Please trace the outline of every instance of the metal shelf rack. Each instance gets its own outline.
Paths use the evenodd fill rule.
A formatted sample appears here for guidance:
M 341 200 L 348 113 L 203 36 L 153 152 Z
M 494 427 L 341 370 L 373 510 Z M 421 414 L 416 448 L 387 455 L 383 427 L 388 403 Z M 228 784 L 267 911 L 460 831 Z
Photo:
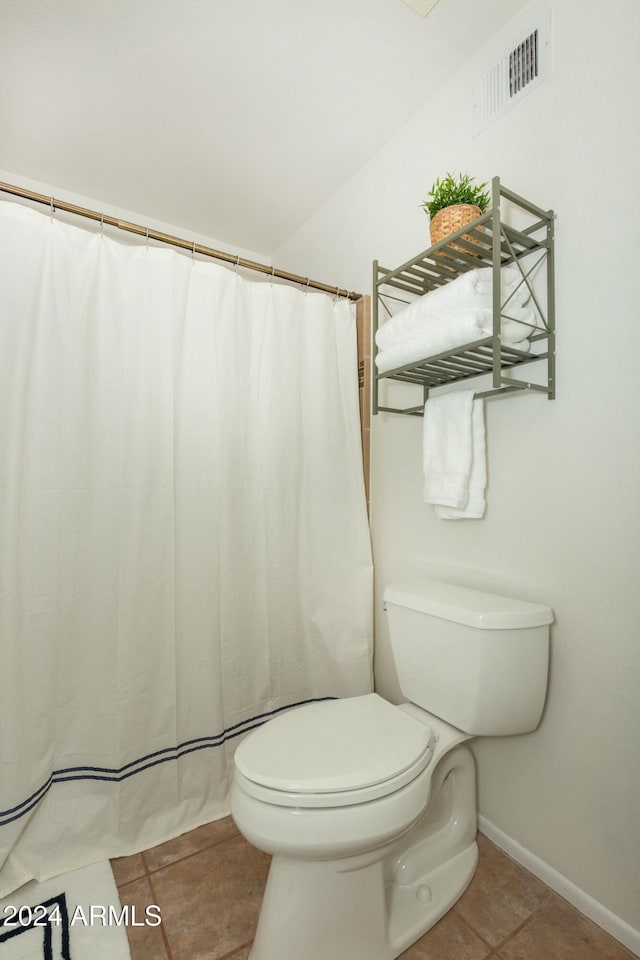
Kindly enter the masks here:
M 482 376 L 491 375 L 491 387 L 476 394 L 479 398 L 525 390 L 542 392 L 550 399 L 555 399 L 554 213 L 542 209 L 502 186 L 498 177 L 494 177 L 491 186 L 492 200 L 490 209 L 479 218 L 394 270 L 385 269 L 375 260 L 373 266 L 373 335 L 378 330 L 380 305 L 391 315 L 387 300 L 398 300 L 398 293 L 422 296 L 470 270 L 490 266 L 493 271 L 493 328 L 490 336 L 382 373 L 375 373 L 375 356 L 377 352 L 374 341 L 373 414 L 381 411 L 420 416 L 431 389 Z M 515 263 L 530 293 L 532 306 L 537 312 L 542 326 L 529 339 L 531 353 L 501 344 L 501 319 L 504 308 L 501 297 L 501 267 Z M 421 405 L 404 408 L 381 406 L 378 401 L 379 382 L 386 379 L 417 385 L 423 387 L 423 399 Z M 515 378 L 511 375 L 514 368 L 538 361 L 546 361 L 546 385 Z M 540 267 L 544 268 L 546 284 L 545 296 L 541 297 L 538 283 L 535 291 L 531 275 Z M 507 201 L 509 212 L 515 219 L 525 223 L 517 228 L 503 222 L 503 201 Z

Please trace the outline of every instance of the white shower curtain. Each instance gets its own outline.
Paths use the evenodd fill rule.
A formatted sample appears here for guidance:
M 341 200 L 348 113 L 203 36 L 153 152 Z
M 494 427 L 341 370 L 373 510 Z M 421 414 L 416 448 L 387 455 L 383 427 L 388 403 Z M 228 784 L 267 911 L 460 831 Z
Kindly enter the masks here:
M 40 879 L 95 861 L 144 849 L 226 813 L 231 759 L 238 737 L 280 709 L 308 699 L 362 694 L 371 690 L 371 562 L 359 436 L 354 317 L 348 303 L 268 282 L 252 284 L 230 270 L 164 249 L 128 245 L 9 201 L 0 205 L 0 897 L 32 877 Z

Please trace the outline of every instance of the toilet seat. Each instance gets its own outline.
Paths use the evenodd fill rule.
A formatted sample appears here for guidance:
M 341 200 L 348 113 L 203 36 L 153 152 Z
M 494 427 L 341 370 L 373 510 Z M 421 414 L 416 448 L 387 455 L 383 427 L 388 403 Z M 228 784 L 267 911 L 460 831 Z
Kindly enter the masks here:
M 235 755 L 236 781 L 240 788 L 257 799 L 280 806 L 313 807 L 331 807 L 357 804 L 389 795 L 414 780 L 428 764 L 433 754 L 435 737 L 430 727 L 375 694 L 309 704 L 275 718 L 251 734 L 238 748 Z

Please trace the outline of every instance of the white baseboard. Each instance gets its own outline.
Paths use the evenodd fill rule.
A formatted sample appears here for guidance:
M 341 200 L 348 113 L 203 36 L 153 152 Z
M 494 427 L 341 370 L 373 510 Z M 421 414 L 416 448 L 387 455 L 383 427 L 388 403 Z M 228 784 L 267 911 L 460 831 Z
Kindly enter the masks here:
M 603 929 L 633 953 L 636 957 L 640 957 L 640 930 L 636 930 L 550 866 L 503 832 L 480 814 L 478 820 L 479 830 L 492 842 L 574 906 L 579 911 Z

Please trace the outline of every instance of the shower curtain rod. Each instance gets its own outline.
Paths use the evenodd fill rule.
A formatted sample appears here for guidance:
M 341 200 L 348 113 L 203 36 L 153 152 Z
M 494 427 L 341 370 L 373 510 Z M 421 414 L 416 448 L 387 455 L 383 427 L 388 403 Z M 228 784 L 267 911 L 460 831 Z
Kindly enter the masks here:
M 344 297 L 354 301 L 361 299 L 360 294 L 316 281 L 226 252 L 217 250 L 201 244 L 168 234 L 54 198 L 0 181 L 0 191 L 48 206 L 52 213 L 57 210 L 83 217 L 139 236 L 157 241 L 189 251 L 193 254 L 197 254 L 226 262 L 256 272 L 331 294 L 339 298 Z

